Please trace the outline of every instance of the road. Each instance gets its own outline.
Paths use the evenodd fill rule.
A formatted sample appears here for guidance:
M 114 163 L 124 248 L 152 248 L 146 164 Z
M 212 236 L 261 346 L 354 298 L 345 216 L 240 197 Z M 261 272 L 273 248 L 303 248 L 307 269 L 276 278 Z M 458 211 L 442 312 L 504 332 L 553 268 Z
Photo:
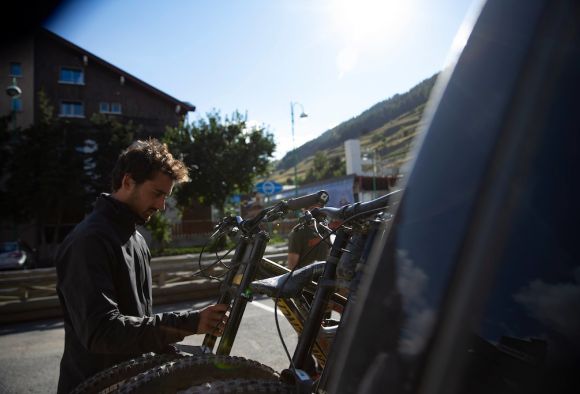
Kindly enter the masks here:
M 0 330 L 0 393 L 52 393 L 56 392 L 60 359 L 64 342 L 64 331 L 62 319 L 2 326 Z M 279 371 L 287 367 L 289 362 L 286 356 L 276 329 L 273 311 L 273 302 L 269 299 L 257 299 L 248 305 L 231 354 L 255 360 L 267 365 Z M 280 313 L 279 320 L 283 338 L 291 354 L 296 345 L 296 334 Z M 189 305 L 181 304 L 165 305 L 155 308 L 155 312 L 188 310 Z M 203 339 L 202 335 L 195 335 L 187 338 L 181 343 L 187 345 L 200 345 Z M 208 305 L 211 301 L 197 303 L 192 307 L 196 309 Z

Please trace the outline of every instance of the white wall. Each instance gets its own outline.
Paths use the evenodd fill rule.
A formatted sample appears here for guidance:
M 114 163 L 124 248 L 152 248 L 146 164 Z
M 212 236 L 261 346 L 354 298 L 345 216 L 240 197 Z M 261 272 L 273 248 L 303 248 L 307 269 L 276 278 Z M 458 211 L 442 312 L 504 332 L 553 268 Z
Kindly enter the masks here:
M 361 174 L 362 170 L 360 148 L 360 141 L 357 139 L 350 139 L 345 141 L 344 145 L 345 147 L 346 171 L 346 175 L 357 174 Z

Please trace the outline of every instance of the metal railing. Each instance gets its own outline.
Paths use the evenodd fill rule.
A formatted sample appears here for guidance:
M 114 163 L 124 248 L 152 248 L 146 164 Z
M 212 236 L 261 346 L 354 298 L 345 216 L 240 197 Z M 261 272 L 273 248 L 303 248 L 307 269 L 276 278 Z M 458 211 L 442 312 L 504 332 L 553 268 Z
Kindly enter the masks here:
M 40 269 L 0 272 L 0 324 L 5 324 L 44 319 L 61 317 L 62 313 L 56 291 L 57 274 L 55 268 L 44 268 Z M 193 273 L 198 271 L 198 256 L 190 255 L 177 256 L 159 257 L 152 259 L 151 266 L 153 286 L 153 301 L 155 305 L 160 305 L 179 302 L 187 300 L 194 301 L 212 297 L 218 294 L 219 283 L 199 276 L 194 276 Z M 287 254 L 284 249 L 265 256 L 274 262 L 281 262 L 286 260 Z M 208 255 L 202 259 L 202 267 L 206 267 L 215 260 L 215 256 Z M 217 267 L 211 269 L 211 275 L 219 274 L 223 268 Z M 224 259 L 226 263 L 230 260 Z

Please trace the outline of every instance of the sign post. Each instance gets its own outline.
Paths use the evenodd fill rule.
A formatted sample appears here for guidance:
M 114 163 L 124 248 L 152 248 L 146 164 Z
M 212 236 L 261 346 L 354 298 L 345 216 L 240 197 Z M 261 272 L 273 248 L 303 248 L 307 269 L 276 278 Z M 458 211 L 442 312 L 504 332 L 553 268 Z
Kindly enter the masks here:
M 269 197 L 277 193 L 281 192 L 283 188 L 282 185 L 276 182 L 271 180 L 267 180 L 267 181 L 260 182 L 256 184 L 255 188 L 257 192 L 261 193 L 268 197 Z
M 278 193 L 283 189 L 282 185 L 274 181 L 270 180 L 267 181 L 256 183 L 256 191 L 265 195 L 268 196 Z

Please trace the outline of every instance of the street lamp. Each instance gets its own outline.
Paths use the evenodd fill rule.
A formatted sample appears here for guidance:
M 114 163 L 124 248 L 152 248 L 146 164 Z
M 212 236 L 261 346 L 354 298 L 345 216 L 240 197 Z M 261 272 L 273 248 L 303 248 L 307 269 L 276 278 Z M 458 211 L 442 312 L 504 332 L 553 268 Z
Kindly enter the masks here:
M 308 115 L 304 112 L 304 108 L 301 103 L 295 102 L 290 102 L 291 112 L 291 126 L 292 136 L 293 148 L 294 170 L 294 184 L 295 196 L 299 195 L 298 194 L 297 170 L 297 154 L 295 145 L 294 132 L 294 106 L 299 105 L 301 110 L 300 118 L 306 118 Z
M 12 98 L 18 98 L 21 94 L 22 93 L 21 88 L 17 85 L 17 81 L 15 77 L 12 80 L 12 84 L 7 87 L 6 90 L 7 95 L 11 97 Z
M 12 101 L 10 105 L 11 105 L 11 113 L 12 131 L 15 132 L 17 127 L 16 120 L 16 110 L 14 107 L 14 100 L 20 97 L 22 93 L 21 89 L 17 83 L 17 79 L 13 76 L 12 84 L 6 87 L 6 94 L 10 97 Z M 13 137 L 14 139 L 14 134 Z

